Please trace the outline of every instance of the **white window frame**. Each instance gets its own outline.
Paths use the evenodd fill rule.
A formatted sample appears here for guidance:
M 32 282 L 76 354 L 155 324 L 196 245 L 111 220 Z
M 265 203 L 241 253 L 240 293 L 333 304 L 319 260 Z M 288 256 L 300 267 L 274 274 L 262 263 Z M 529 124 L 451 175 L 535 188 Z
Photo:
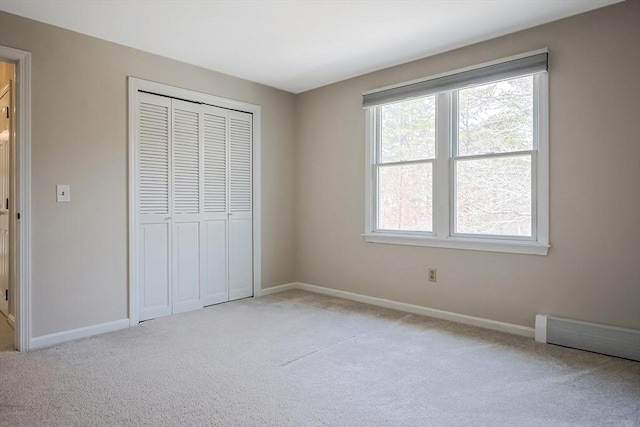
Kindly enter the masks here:
M 436 94 L 436 157 L 433 161 L 433 232 L 391 231 L 376 229 L 377 199 L 377 153 L 379 117 L 379 107 L 365 108 L 366 120 L 365 137 L 366 141 L 365 156 L 365 231 L 363 235 L 366 242 L 457 249 L 462 249 L 521 254 L 548 255 L 549 246 L 549 142 L 548 135 L 549 121 L 548 74 L 545 72 L 533 75 L 534 83 L 533 99 L 534 105 L 534 145 L 533 150 L 523 151 L 519 153 L 531 153 L 532 177 L 532 235 L 529 237 L 485 235 L 454 233 L 455 210 L 454 143 L 453 133 L 456 119 L 452 113 L 452 103 L 456 102 L 453 96 L 454 90 Z M 446 74 L 453 74 L 471 69 L 485 67 L 488 63 L 461 70 L 457 70 Z M 506 58 L 492 63 L 511 60 Z M 515 155 L 511 152 L 503 155 Z M 500 157 L 494 154 L 489 157 Z

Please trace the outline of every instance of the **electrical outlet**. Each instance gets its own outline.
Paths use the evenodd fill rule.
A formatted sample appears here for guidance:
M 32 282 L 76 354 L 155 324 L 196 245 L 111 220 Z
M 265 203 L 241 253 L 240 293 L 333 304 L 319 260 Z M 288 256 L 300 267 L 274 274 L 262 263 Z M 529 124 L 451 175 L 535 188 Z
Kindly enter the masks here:
M 428 271 L 428 278 L 429 282 L 437 282 L 437 270 L 434 268 L 429 268 Z

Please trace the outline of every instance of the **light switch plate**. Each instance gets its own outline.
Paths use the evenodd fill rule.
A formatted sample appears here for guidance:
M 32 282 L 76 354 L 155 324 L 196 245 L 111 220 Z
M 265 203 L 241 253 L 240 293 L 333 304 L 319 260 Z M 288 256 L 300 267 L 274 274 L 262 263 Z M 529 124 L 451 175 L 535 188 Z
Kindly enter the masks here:
M 57 186 L 56 184 L 57 198 L 57 202 L 70 202 L 70 185 L 64 185 L 58 184 Z

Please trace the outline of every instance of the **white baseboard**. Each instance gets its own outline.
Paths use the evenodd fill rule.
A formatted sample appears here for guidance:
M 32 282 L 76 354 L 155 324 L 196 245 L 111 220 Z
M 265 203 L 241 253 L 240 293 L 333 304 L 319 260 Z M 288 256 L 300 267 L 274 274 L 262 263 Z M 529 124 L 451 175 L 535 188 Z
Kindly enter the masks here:
M 81 338 L 83 338 L 128 328 L 130 325 L 129 318 L 90 326 L 37 337 L 31 339 L 29 349 L 31 350 L 46 347 Z
M 299 289 L 326 295 L 347 299 L 382 307 L 455 322 L 532 338 L 534 337 L 534 328 L 456 313 L 405 303 L 348 292 L 304 283 L 297 282 L 284 285 L 267 288 L 272 293 L 293 289 Z
M 269 295 L 289 290 L 296 289 L 347 299 L 373 305 L 455 322 L 532 338 L 534 337 L 534 328 L 512 324 L 471 316 L 410 304 L 349 292 L 299 282 L 295 282 L 262 289 L 256 297 Z M 33 338 L 30 341 L 29 349 L 36 349 L 51 346 L 69 341 L 124 329 L 130 327 L 130 322 L 128 318 L 114 321 Z M 9 321 L 15 323 L 15 318 L 10 316 Z
M 266 288 L 262 289 L 257 296 L 259 297 L 268 295 L 293 289 L 298 289 L 298 283 L 288 283 L 290 284 L 285 284 Z
M 13 314 L 9 314 L 7 317 L 8 324 L 9 324 L 14 331 L 15 331 L 15 317 Z

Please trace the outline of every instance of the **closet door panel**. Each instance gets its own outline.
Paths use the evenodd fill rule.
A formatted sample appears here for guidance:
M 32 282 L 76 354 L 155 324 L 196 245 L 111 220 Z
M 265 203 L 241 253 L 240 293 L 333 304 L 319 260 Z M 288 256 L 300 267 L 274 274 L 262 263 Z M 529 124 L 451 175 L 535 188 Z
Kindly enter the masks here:
M 203 301 L 204 305 L 210 305 L 228 301 L 227 274 L 227 233 L 226 218 L 221 220 L 216 220 L 206 221 L 206 252 L 205 256 L 206 262 L 206 278 L 203 289 Z
M 228 205 L 227 198 L 227 169 L 228 163 L 227 159 L 228 153 L 228 111 L 220 108 L 204 105 L 203 110 L 204 178 L 204 207 L 207 217 L 216 216 L 212 214 L 226 214 Z
M 170 206 L 171 202 L 170 181 L 171 158 L 170 151 L 171 123 L 171 103 L 170 99 L 154 95 L 140 93 L 137 114 L 137 127 L 134 132 L 137 143 L 137 186 L 139 233 L 138 237 L 139 275 L 139 308 L 140 320 L 169 315 L 171 311 L 171 275 L 170 252 L 171 244 L 170 221 Z
M 154 215 L 170 215 L 170 191 L 169 187 L 170 161 L 170 136 L 171 132 L 170 113 L 170 99 L 148 94 L 140 94 L 140 100 L 138 114 L 139 118 L 137 131 L 138 145 L 138 176 L 139 212 L 141 221 L 154 218 Z
M 252 114 L 229 111 L 229 186 L 230 195 L 229 226 L 229 300 L 253 296 L 252 203 Z
M 173 210 L 173 215 L 196 215 L 200 213 L 201 167 L 200 163 L 201 153 L 201 122 L 200 105 L 177 100 L 173 100 L 173 193 L 174 197 Z
M 200 255 L 201 248 L 200 239 L 200 222 L 178 222 L 174 224 L 173 245 L 174 267 L 174 279 L 173 312 L 178 313 L 197 309 L 202 307 L 200 295 L 200 266 L 201 268 Z
M 206 280 L 203 291 L 204 304 L 208 305 L 228 301 L 227 270 L 228 259 L 227 252 L 227 227 L 228 217 L 227 213 L 228 201 L 227 181 L 228 151 L 228 110 L 211 106 L 203 105 L 204 136 L 204 203 L 206 230 L 206 252 L 205 256 L 206 272 Z
M 173 183 L 172 191 L 173 201 L 172 211 L 173 229 L 173 312 L 177 313 L 202 308 L 201 289 L 201 281 L 204 276 L 204 266 L 201 255 L 204 248 L 202 236 L 203 219 L 202 214 L 202 120 L 201 105 L 179 100 L 172 100 L 172 155 L 173 165 L 172 169 Z
M 169 223 L 151 223 L 141 224 L 139 244 L 140 256 L 140 265 L 139 278 L 141 296 L 140 321 L 171 314 L 170 273 L 169 263 L 170 249 L 170 236 Z
M 249 297 L 253 295 L 252 243 L 251 220 L 245 219 L 238 220 L 234 218 L 229 221 L 229 300 Z
M 229 111 L 229 151 L 230 149 L 229 162 L 230 211 L 232 214 L 241 213 L 251 213 L 252 205 L 252 114 Z

